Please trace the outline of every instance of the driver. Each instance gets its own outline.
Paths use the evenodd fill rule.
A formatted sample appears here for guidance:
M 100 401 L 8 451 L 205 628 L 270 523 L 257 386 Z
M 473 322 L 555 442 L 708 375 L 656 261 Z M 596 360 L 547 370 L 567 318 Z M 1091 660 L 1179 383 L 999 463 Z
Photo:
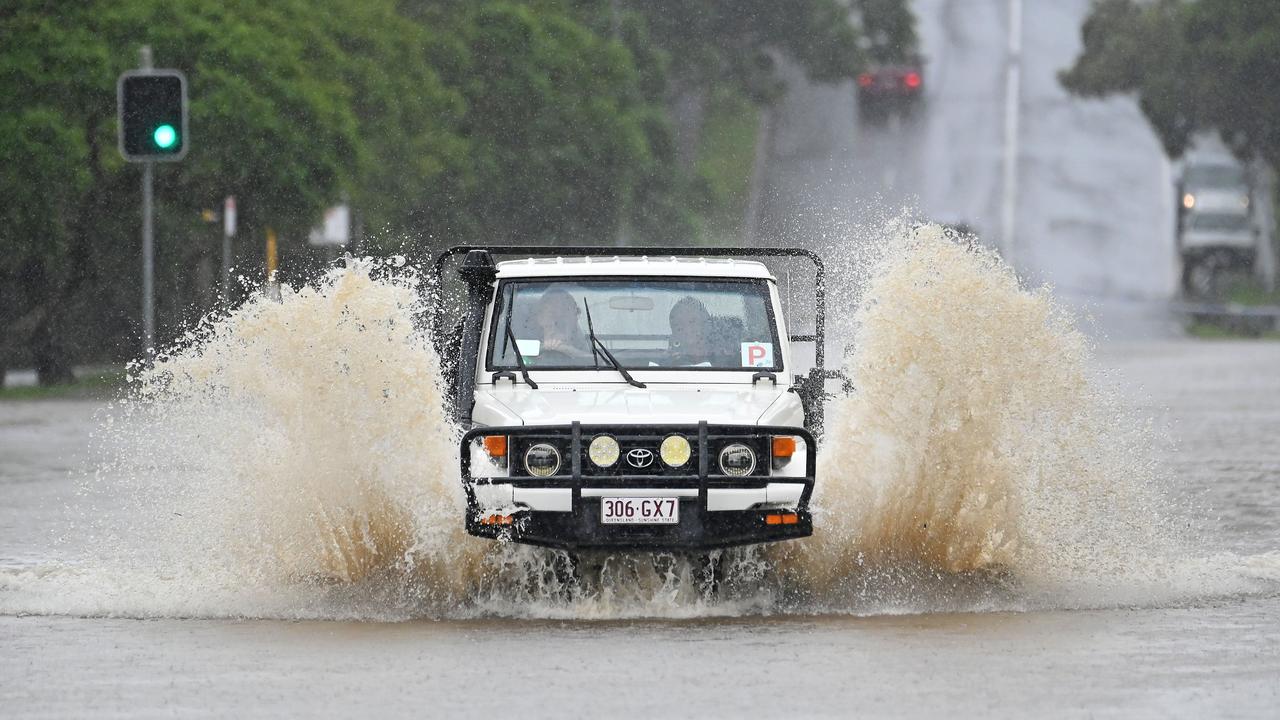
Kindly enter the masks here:
M 591 357 L 590 346 L 579 325 L 579 308 L 567 290 L 553 289 L 543 293 L 533 313 L 533 321 L 541 329 L 542 335 L 540 353 L 552 352 L 574 358 Z
M 710 341 L 711 317 L 703 303 L 691 296 L 685 296 L 672 307 L 669 316 L 671 331 L 670 343 L 673 356 L 673 362 L 678 365 L 697 365 L 710 363 L 712 359 L 712 349 Z

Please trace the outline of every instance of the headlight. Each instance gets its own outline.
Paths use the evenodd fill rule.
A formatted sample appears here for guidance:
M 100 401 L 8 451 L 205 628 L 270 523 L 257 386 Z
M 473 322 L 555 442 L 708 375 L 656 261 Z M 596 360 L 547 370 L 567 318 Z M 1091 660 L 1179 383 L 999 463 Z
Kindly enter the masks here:
M 548 477 L 554 475 L 561 466 L 561 457 L 559 452 L 554 446 L 544 443 L 540 443 L 532 446 L 527 450 L 524 456 L 525 467 L 529 474 L 538 477 Z
M 743 476 L 748 475 L 756 468 L 756 454 L 746 445 L 735 443 L 724 448 L 719 455 L 719 465 L 724 474 L 734 476 Z
M 664 463 L 671 467 L 678 467 L 687 463 L 691 455 L 691 445 L 685 437 L 678 435 L 671 435 L 664 439 L 660 445 L 660 456 Z
M 1190 193 L 1185 193 L 1182 199 L 1183 208 L 1190 209 L 1194 208 L 1196 202 L 1196 198 L 1194 194 Z
M 620 448 L 618 442 L 613 437 L 606 435 L 599 435 L 592 439 L 589 445 L 588 452 L 589 457 L 594 464 L 603 468 L 610 467 L 618 461 L 620 454 Z

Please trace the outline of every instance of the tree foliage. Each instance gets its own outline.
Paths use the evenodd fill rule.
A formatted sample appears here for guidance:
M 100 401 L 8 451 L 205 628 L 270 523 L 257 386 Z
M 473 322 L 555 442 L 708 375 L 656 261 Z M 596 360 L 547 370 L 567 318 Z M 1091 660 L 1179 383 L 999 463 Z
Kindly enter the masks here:
M 888 64 L 904 62 L 912 58 L 919 50 L 914 14 L 903 0 L 855 0 L 854 5 L 859 18 L 863 44 L 867 57 L 874 62 Z
M 643 125 L 647 111 L 638 87 L 638 76 L 626 47 L 595 34 L 566 15 L 534 11 L 517 3 L 482 3 L 439 17 L 460 47 L 443 69 L 447 82 L 463 96 L 467 109 L 458 130 L 469 143 L 472 190 L 456 223 L 470 235 L 493 241 L 611 240 L 626 205 L 635 176 L 651 157 Z
M 850 7 L 835 0 L 792 0 L 784 3 L 773 0 L 704 0 L 696 3 L 683 0 L 630 0 L 625 6 L 645 19 L 651 38 L 671 56 L 672 73 L 677 85 L 729 84 L 760 103 L 774 99 L 782 86 L 776 74 L 776 55 L 786 56 L 797 62 L 813 80 L 834 81 L 855 76 L 861 63 L 856 30 L 849 20 Z
M 119 73 L 136 66 L 139 45 L 152 46 L 157 66 L 179 68 L 190 81 L 190 152 L 183 161 L 156 165 L 158 320 L 163 340 L 208 309 L 210 300 L 192 291 L 216 254 L 216 228 L 199 223 L 199 211 L 235 194 L 239 207 L 238 261 L 252 275 L 263 228 L 278 229 L 287 259 L 305 253 L 303 239 L 324 207 L 346 197 L 364 223 L 368 248 L 406 244 L 424 251 L 463 241 L 612 242 L 621 230 L 641 240 L 683 241 L 691 234 L 689 182 L 677 167 L 668 101 L 679 81 L 725 83 L 762 102 L 776 95 L 775 55 L 790 55 L 816 79 L 838 79 L 857 70 L 856 34 L 842 0 L 676 2 L 669 0 L 233 0 L 95 0 L 79 3 L 7 0 L 0 19 L 0 233 L 0 368 L 35 362 L 43 382 L 66 379 L 71 361 L 128 357 L 137 352 L 139 167 L 122 161 L 116 149 L 115 84 Z
M 238 0 L 214 4 L 191 0 L 122 0 L 61 6 L 55 14 L 37 0 L 19 0 L 0 16 L 0 92 L 8 101 L 0 113 L 0 190 L 5 196 L 3 223 L 6 339 L 12 344 L 28 338 L 42 375 L 65 378 L 65 346 L 74 339 L 67 327 L 94 298 L 112 311 L 86 326 L 125 336 L 136 300 L 138 168 L 125 163 L 115 150 L 115 78 L 135 64 L 139 44 L 150 44 L 160 65 L 182 69 L 190 80 L 191 153 L 182 162 L 157 166 L 157 200 L 162 208 L 188 216 L 230 194 L 242 198 L 242 224 L 248 231 L 269 223 L 298 238 L 323 207 L 348 192 L 372 218 L 392 222 L 406 214 L 465 155 L 464 145 L 449 121 L 460 114 L 461 96 L 446 88 L 428 60 L 424 28 L 396 14 L 393 3 L 290 0 L 268 4 Z M 94 336 L 94 343 L 125 339 Z
M 1084 51 L 1073 67 L 1060 76 L 1065 88 L 1084 96 L 1100 96 L 1115 93 L 1136 93 L 1140 106 L 1171 155 L 1180 155 L 1198 131 L 1217 129 L 1241 156 L 1258 155 L 1280 168 L 1280 97 L 1280 3 L 1245 0 L 1159 0 L 1142 4 L 1126 0 L 1103 0 L 1096 2 L 1082 28 Z

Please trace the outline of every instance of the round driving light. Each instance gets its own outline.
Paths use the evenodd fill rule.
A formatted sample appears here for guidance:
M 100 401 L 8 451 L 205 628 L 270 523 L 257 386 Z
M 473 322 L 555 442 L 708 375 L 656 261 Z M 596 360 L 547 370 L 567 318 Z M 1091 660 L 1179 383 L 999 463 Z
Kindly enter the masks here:
M 619 444 L 613 437 L 606 435 L 599 435 L 592 439 L 589 445 L 588 452 L 589 457 L 594 464 L 603 468 L 612 466 L 617 462 L 620 456 L 620 449 Z
M 734 476 L 743 476 L 748 475 L 756 468 L 756 454 L 746 445 L 735 443 L 724 448 L 719 455 L 719 465 L 724 474 Z
M 532 445 L 525 453 L 524 460 L 525 467 L 529 474 L 536 477 L 548 477 L 554 475 L 560 467 L 561 459 L 559 451 L 551 445 L 543 443 Z
M 664 439 L 660 445 L 659 452 L 661 458 L 665 464 L 671 467 L 678 467 L 687 463 L 691 455 L 691 445 L 685 437 L 678 435 L 671 435 Z

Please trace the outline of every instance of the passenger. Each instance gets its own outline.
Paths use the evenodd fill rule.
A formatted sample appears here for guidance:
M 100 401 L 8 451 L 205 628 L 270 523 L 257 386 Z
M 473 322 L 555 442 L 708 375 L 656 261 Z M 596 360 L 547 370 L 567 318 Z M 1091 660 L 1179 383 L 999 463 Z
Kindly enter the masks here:
M 553 289 L 543 293 L 533 313 L 533 321 L 542 331 L 540 355 L 549 352 L 573 358 L 591 357 L 590 343 L 581 329 L 579 322 L 579 307 L 567 290 Z
M 670 311 L 669 318 L 671 330 L 670 344 L 673 364 L 686 366 L 706 364 L 712 362 L 711 329 L 711 316 L 703 304 L 692 296 L 687 296 L 676 302 Z

